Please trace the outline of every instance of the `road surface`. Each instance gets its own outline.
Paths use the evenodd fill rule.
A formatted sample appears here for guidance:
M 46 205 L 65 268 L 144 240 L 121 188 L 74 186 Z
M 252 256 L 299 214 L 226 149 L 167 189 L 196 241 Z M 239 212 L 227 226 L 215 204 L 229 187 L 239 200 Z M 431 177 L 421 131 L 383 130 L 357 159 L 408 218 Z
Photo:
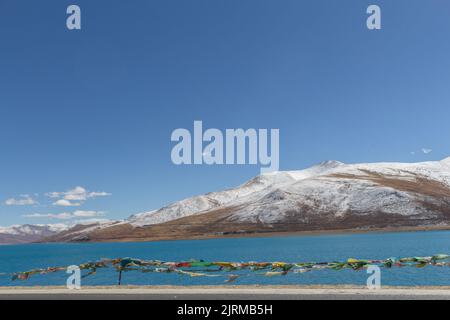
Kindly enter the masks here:
M 332 288 L 266 287 L 241 287 L 237 286 L 232 288 L 222 287 L 175 287 L 171 288 L 161 287 L 121 287 L 104 287 L 98 288 L 92 287 L 73 290 L 58 287 L 24 288 L 0 288 L 0 299 L 33 299 L 72 300 L 83 299 L 96 300 L 107 299 L 130 300 L 158 300 L 162 299 L 179 300 L 332 300 L 336 299 L 343 300 L 425 300 L 450 300 L 450 288 L 446 287 L 408 288 L 398 288 L 392 287 L 375 290 L 370 290 L 363 288 Z

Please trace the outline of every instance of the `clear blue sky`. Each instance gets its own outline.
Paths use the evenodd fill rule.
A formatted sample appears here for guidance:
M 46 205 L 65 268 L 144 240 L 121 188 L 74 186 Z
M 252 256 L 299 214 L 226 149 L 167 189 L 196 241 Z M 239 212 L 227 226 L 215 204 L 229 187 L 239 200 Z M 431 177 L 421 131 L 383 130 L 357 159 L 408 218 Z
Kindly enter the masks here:
M 38 1 L 0 0 L 0 141 L 1 155 L 0 178 L 0 225 L 19 223 L 56 223 L 57 219 L 27 218 L 23 215 L 71 213 L 75 210 L 105 212 L 105 218 L 122 218 L 134 213 L 157 208 L 175 200 L 239 184 L 259 173 L 259 166 L 174 166 L 170 158 L 170 133 L 177 128 L 192 128 L 193 120 L 202 120 L 205 127 L 224 128 L 280 128 L 280 170 L 300 169 L 324 160 L 333 159 L 347 162 L 402 161 L 438 160 L 450 155 L 450 18 L 450 2 L 437 0 L 306 1 L 294 0 L 139 0 L 130 1 L 44 0 Z M 77 186 L 96 192 L 108 192 L 110 196 L 92 197 L 77 207 L 56 207 L 45 193 L 66 191 Z M 82 31 L 68 31 L 65 24 L 67 7 L 76 3 L 82 8 Z M 366 9 L 369 4 L 378 4 L 382 10 L 382 31 L 369 31 L 366 27 Z M 9 198 L 20 200 L 22 194 L 29 194 L 39 204 L 16 206 L 3 204 Z M 433 149 L 431 153 L 422 153 L 421 148 Z

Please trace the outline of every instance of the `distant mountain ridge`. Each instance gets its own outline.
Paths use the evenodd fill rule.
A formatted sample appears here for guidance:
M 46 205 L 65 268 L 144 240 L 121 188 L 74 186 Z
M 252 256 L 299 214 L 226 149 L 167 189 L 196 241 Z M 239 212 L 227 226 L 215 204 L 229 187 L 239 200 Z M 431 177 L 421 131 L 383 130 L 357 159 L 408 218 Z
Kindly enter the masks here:
M 252 234 L 272 232 L 321 231 L 332 230 L 363 230 L 408 227 L 442 227 L 450 226 L 450 157 L 441 161 L 414 163 L 382 163 L 346 164 L 336 161 L 327 161 L 304 170 L 294 171 L 282 171 L 259 175 L 238 187 L 188 198 L 171 204 L 160 209 L 133 215 L 123 221 L 111 221 L 75 227 L 46 238 L 45 241 L 122 241 L 197 238 L 214 237 L 233 234 Z
M 8 227 L 0 227 L 0 243 L 3 244 L 26 243 L 37 241 L 43 238 L 58 234 L 63 231 L 68 229 L 69 227 L 63 224 L 36 225 L 26 224 L 24 225 L 15 225 Z

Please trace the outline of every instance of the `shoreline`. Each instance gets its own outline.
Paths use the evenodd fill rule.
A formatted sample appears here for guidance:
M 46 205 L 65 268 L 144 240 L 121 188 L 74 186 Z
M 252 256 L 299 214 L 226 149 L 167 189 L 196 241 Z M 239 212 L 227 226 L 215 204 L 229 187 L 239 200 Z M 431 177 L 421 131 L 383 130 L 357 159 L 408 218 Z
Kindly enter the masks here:
M 239 233 L 219 235 L 208 234 L 200 236 L 182 237 L 184 236 L 173 238 L 163 237 L 141 238 L 127 238 L 94 240 L 76 241 L 68 241 L 42 242 L 44 241 L 13 243 L 0 243 L 0 246 L 28 245 L 37 244 L 54 244 L 75 243 L 79 244 L 88 243 L 117 243 L 140 242 L 151 242 L 172 241 L 195 240 L 228 239 L 251 238 L 289 237 L 294 236 L 311 236 L 334 235 L 363 234 L 392 233 L 419 232 L 450 231 L 450 225 L 444 225 L 440 226 L 413 226 L 397 227 L 381 228 L 359 229 L 340 229 L 320 230 L 298 231 L 287 231 L 259 232 Z
M 310 236 L 333 235 L 361 234 L 380 233 L 413 232 L 446 231 L 450 230 L 450 225 L 445 225 L 443 226 L 414 226 L 381 228 L 363 229 L 342 229 L 320 230 L 296 231 L 282 232 L 284 231 L 264 232 L 239 233 L 220 235 L 213 234 L 215 235 L 208 234 L 200 236 L 170 238 L 164 237 L 142 238 L 127 238 L 110 240 L 108 239 L 103 240 L 87 241 L 54 242 L 33 242 L 29 244 L 64 243 L 112 243 L 135 242 L 148 242 L 171 241 L 196 240 L 225 239 L 252 238 L 288 237 L 291 236 Z

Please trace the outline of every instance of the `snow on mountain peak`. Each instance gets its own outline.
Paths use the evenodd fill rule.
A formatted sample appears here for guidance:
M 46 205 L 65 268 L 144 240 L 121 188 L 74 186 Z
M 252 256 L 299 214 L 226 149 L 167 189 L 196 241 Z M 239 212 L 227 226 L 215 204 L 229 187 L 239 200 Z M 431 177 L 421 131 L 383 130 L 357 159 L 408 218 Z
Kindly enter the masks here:
M 374 206 L 382 202 L 374 200 L 372 189 L 374 185 L 370 174 L 414 181 L 415 177 L 427 177 L 445 184 L 450 185 L 450 171 L 445 169 L 450 163 L 450 157 L 439 162 L 431 162 L 410 164 L 402 163 L 375 163 L 347 164 L 333 160 L 325 161 L 305 169 L 293 171 L 279 171 L 260 174 L 240 186 L 222 191 L 209 193 L 185 199 L 168 205 L 158 210 L 137 214 L 130 217 L 125 221 L 136 227 L 142 227 L 165 222 L 203 213 L 220 208 L 229 208 L 246 207 L 245 211 L 252 211 L 248 205 L 254 203 L 258 207 L 261 201 L 265 203 L 276 211 L 274 203 L 278 201 L 287 202 L 283 205 L 289 206 L 299 202 L 293 200 L 285 201 L 284 198 L 290 198 L 289 193 L 294 192 L 294 196 L 306 203 L 321 194 L 331 204 L 324 206 L 332 210 L 338 208 L 341 213 L 349 208 L 348 202 L 354 202 L 353 207 L 358 207 L 364 202 L 360 198 L 365 197 L 370 198 Z M 380 186 L 375 190 L 385 194 L 386 203 L 395 202 L 396 195 L 392 188 L 387 191 Z M 272 212 L 271 217 L 276 218 L 276 214 Z M 349 186 L 354 190 L 354 194 L 350 191 Z M 369 209 L 363 206 L 361 210 Z
M 66 230 L 70 227 L 64 224 L 46 224 L 48 225 L 40 224 L 33 225 L 29 224 L 25 224 L 23 225 L 14 225 L 7 227 L 0 227 L 0 243 L 4 244 L 7 243 L 26 243 L 36 241 L 45 237 L 53 235 Z
M 324 161 L 316 165 L 324 168 L 335 168 L 340 166 L 345 165 L 345 164 L 339 161 L 333 160 L 327 160 L 329 161 Z
M 0 227 L 0 234 L 21 235 L 37 235 L 49 233 L 54 233 L 63 231 L 69 228 L 64 224 L 46 224 L 48 225 L 40 224 L 33 225 L 27 224 L 22 225 L 14 225 L 7 227 Z
M 232 204 L 237 205 L 250 199 L 255 196 L 255 200 L 263 195 L 271 193 L 277 188 L 284 185 L 288 185 L 298 181 L 314 177 L 328 173 L 336 168 L 345 165 L 337 161 L 326 161 L 304 170 L 294 171 L 278 171 L 260 174 L 238 187 L 218 192 L 213 192 L 185 199 L 168 205 L 158 210 L 136 214 L 129 217 L 127 221 L 136 227 L 140 227 L 155 224 L 162 223 L 194 214 L 196 214 Z
M 136 214 L 121 222 L 89 228 L 79 229 L 67 237 L 58 239 L 86 240 L 126 238 L 171 238 L 173 234 L 187 237 L 201 233 L 206 235 L 239 232 L 289 231 L 367 228 L 377 228 L 449 224 L 448 215 L 448 205 L 450 197 L 450 157 L 441 161 L 432 161 L 417 163 L 404 163 L 392 162 L 345 164 L 337 161 L 326 161 L 303 170 L 266 173 L 257 176 L 243 184 L 234 188 L 192 197 L 170 204 L 158 210 Z M 129 228 L 120 228 L 121 224 L 143 229 L 136 232 Z M 181 223 L 164 223 L 182 218 Z M 161 226 L 153 228 L 157 223 Z

